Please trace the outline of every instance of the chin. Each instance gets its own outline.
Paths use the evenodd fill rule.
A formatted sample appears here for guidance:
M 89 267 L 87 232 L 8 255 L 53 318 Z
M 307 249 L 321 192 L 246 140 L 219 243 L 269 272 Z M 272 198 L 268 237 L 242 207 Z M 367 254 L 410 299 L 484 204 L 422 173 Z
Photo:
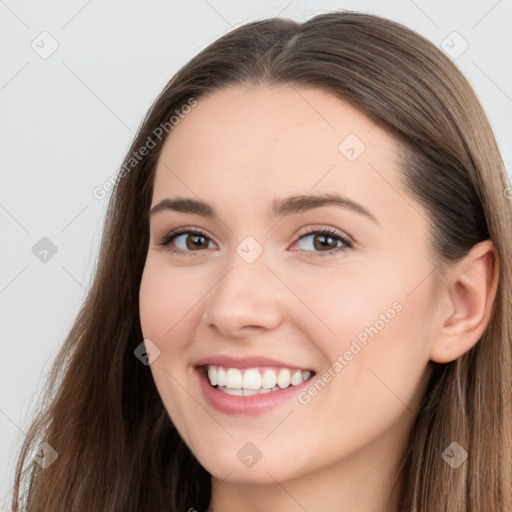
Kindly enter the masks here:
M 284 453 L 277 453 L 274 449 L 272 457 L 267 457 L 249 442 L 233 440 L 230 448 L 218 445 L 216 451 L 208 450 L 201 453 L 194 451 L 195 455 L 200 464 L 214 477 L 220 480 L 239 483 L 254 484 L 274 484 L 278 481 L 288 480 L 297 476 L 297 465 L 294 464 L 293 474 L 284 462 L 291 458 Z

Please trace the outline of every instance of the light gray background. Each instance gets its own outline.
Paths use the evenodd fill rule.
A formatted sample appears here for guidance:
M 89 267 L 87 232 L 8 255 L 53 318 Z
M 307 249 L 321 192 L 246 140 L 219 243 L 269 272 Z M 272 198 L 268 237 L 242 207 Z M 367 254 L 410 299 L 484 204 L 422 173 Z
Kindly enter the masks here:
M 107 199 L 96 200 L 91 193 L 117 171 L 146 109 L 177 69 L 214 39 L 247 21 L 281 15 L 302 21 L 329 9 L 344 8 L 380 14 L 409 26 L 439 46 L 455 30 L 468 42 L 469 48 L 455 60 L 475 88 L 492 123 L 510 173 L 512 166 L 512 145 L 510 141 L 512 122 L 512 0 L 434 1 L 421 0 L 373 1 L 271 1 L 199 0 L 175 2 L 151 1 L 76 1 L 48 2 L 0 0 L 0 101 L 3 121 L 0 126 L 0 222 L 2 237 L 0 256 L 0 510 L 7 510 L 15 459 L 40 391 L 44 377 L 75 316 L 88 288 L 98 249 Z M 58 252 L 44 263 L 31 250 L 42 237 L 50 238 Z M 58 43 L 58 49 L 46 59 L 39 54 L 51 50 L 52 39 Z M 463 42 L 452 38 L 447 40 L 456 52 Z

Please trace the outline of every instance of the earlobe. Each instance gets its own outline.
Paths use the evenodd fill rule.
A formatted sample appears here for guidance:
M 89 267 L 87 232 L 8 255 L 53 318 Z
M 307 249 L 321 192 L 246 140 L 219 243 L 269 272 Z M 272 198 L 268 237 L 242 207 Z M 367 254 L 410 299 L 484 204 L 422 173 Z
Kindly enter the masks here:
M 475 245 L 464 258 L 453 266 L 448 272 L 445 282 L 446 290 L 442 293 L 447 305 L 440 314 L 439 321 L 439 328 L 432 346 L 430 357 L 432 361 L 440 363 L 450 362 L 458 358 L 468 351 L 478 342 L 485 330 L 489 321 L 496 293 L 499 273 L 499 263 L 495 249 L 490 240 L 486 240 Z

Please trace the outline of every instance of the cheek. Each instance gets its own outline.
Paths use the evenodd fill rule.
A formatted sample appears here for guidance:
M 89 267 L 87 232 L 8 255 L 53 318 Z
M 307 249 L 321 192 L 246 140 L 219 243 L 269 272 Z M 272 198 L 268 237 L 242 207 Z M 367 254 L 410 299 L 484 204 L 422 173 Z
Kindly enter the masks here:
M 349 431 L 360 429 L 361 435 L 365 430 L 368 437 L 376 429 L 385 429 L 403 415 L 412 417 L 419 407 L 428 372 L 429 348 L 433 333 L 425 313 L 430 306 L 428 286 L 409 295 L 409 290 L 395 290 L 382 296 L 385 300 L 372 299 L 371 305 L 360 302 L 364 312 L 353 310 L 354 316 L 346 318 L 346 328 L 339 331 L 336 344 L 328 349 L 332 363 L 339 362 L 333 369 L 336 376 L 333 380 L 332 390 L 336 395 L 337 408 L 333 408 L 333 419 L 346 426 Z M 361 417 L 372 418 L 369 424 L 360 423 Z
M 139 293 L 139 311 L 141 327 L 144 339 L 148 339 L 157 345 L 160 350 L 160 356 L 150 366 L 159 389 L 171 397 L 170 390 L 180 386 L 171 377 L 173 376 L 180 382 L 187 377 L 192 359 L 191 346 L 192 334 L 201 320 L 201 301 L 208 287 L 204 280 L 196 273 L 188 272 L 188 277 L 184 277 L 183 268 L 172 268 L 163 260 L 149 256 L 142 276 Z
M 293 320 L 298 323 L 303 331 L 310 334 L 310 339 L 316 344 L 320 344 L 324 353 L 332 355 L 344 350 L 355 336 L 365 337 L 365 329 L 379 320 L 379 315 L 387 313 L 387 317 L 393 318 L 397 315 L 393 305 L 400 298 L 400 283 L 385 283 L 381 276 L 389 274 L 389 270 L 375 265 L 356 265 L 353 259 L 346 268 L 340 264 L 335 268 L 305 267 L 300 269 L 282 270 L 279 276 L 293 292 L 288 295 L 287 304 L 289 312 L 293 314 Z
M 150 267 L 146 266 L 143 273 L 139 293 L 139 309 L 142 332 L 145 339 L 150 338 L 153 342 L 162 338 L 162 334 L 170 327 L 170 322 L 169 311 L 172 311 L 172 304 L 166 303 L 171 296 L 165 293 L 166 290 L 165 281 L 157 278 L 157 272 L 153 271 Z
M 316 277 L 312 286 L 312 280 L 307 275 L 299 278 L 295 276 L 292 288 L 309 308 L 297 301 L 297 312 L 301 311 L 303 315 L 295 315 L 299 327 L 310 338 L 326 357 L 327 361 L 322 370 L 326 380 L 333 383 L 326 386 L 336 391 L 341 410 L 359 413 L 358 406 L 375 408 L 396 406 L 403 407 L 401 401 L 415 400 L 415 391 L 429 362 L 429 348 L 433 334 L 428 312 L 432 306 L 433 289 L 429 279 L 417 286 L 423 275 L 421 270 L 414 272 L 411 267 L 390 265 L 385 268 L 375 266 L 366 269 L 360 268 L 344 275 Z
M 143 272 L 139 293 L 139 308 L 142 332 L 145 338 L 158 340 L 164 344 L 160 350 L 166 349 L 165 340 L 176 338 L 176 332 L 182 324 L 186 324 L 191 313 L 201 297 L 200 291 L 202 287 L 200 281 L 196 279 L 183 280 L 183 273 L 176 269 L 171 269 L 149 257 Z
M 170 418 L 178 429 L 183 433 L 187 423 L 185 419 L 190 413 L 190 406 L 186 406 L 189 398 L 181 383 L 186 382 L 188 366 L 187 351 L 187 340 L 186 331 L 190 332 L 191 310 L 193 297 L 186 291 L 191 289 L 184 286 L 176 272 L 171 272 L 156 261 L 149 258 L 143 273 L 139 293 L 139 310 L 141 326 L 144 339 L 148 339 L 157 345 L 160 350 L 160 356 L 154 360 L 149 367 L 159 394 Z

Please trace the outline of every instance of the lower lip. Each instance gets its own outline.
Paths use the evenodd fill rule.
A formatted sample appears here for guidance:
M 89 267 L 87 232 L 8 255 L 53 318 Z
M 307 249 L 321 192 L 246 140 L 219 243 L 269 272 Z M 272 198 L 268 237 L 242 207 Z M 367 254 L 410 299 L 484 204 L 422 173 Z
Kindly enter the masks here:
M 208 404 L 221 413 L 232 415 L 244 415 L 253 416 L 261 414 L 286 402 L 297 396 L 298 393 L 308 387 L 311 383 L 312 377 L 301 384 L 280 390 L 257 395 L 243 396 L 230 395 L 221 391 L 211 386 L 202 368 L 196 368 L 195 371 L 199 379 L 199 385 Z

